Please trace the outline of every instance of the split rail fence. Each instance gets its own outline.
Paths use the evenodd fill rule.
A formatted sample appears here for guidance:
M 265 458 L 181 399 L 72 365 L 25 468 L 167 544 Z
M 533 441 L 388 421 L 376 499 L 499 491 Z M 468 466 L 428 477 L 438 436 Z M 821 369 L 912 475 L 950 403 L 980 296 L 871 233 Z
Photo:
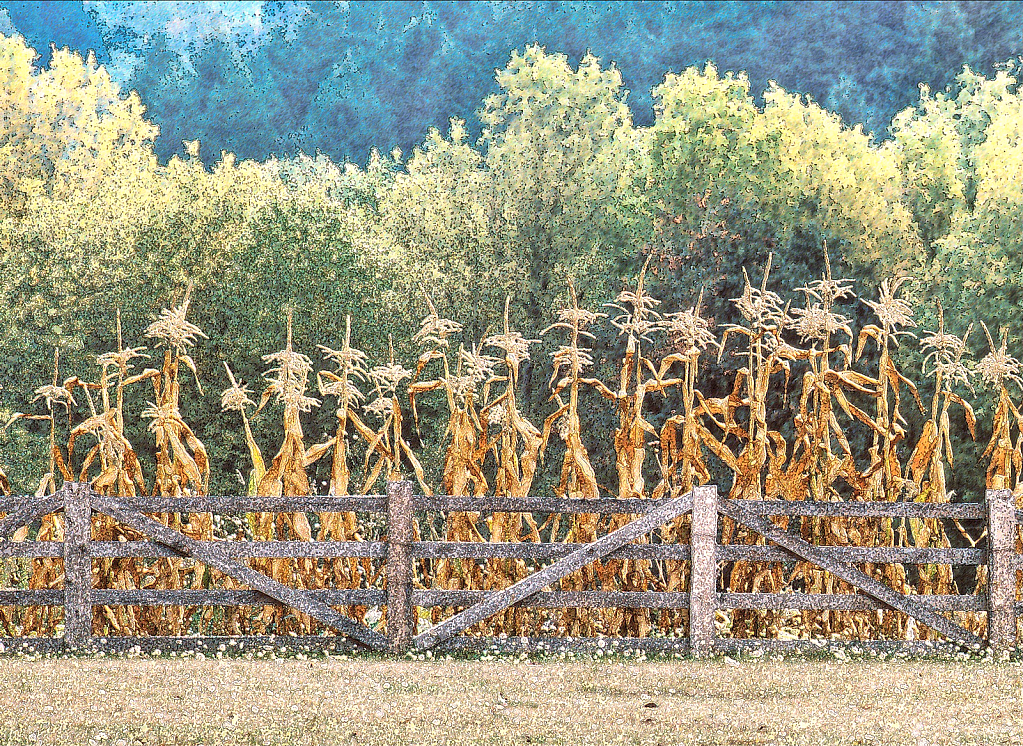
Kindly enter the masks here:
M 389 482 L 386 496 L 226 497 L 104 497 L 85 483 L 66 483 L 54 496 L 0 498 L 0 558 L 63 558 L 63 589 L 0 589 L 0 606 L 63 605 L 64 637 L 0 638 L 0 649 L 48 651 L 152 649 L 164 650 L 287 647 L 345 650 L 368 649 L 403 655 L 410 651 L 476 649 L 549 651 L 580 649 L 672 651 L 698 656 L 752 647 L 764 649 L 811 649 L 824 643 L 811 640 L 717 639 L 714 622 L 717 609 L 895 610 L 940 633 L 952 649 L 990 647 L 998 654 L 1016 649 L 1016 618 L 1023 608 L 1016 600 L 1017 526 L 1023 518 L 1009 491 L 987 491 L 984 502 L 955 504 L 774 501 L 721 499 L 715 486 L 700 487 L 675 499 L 653 500 L 416 496 L 410 482 Z M 94 637 L 91 632 L 94 605 L 282 605 L 307 614 L 338 633 L 332 636 L 278 637 Z M 688 637 L 575 639 L 544 637 L 501 639 L 461 634 L 477 623 L 516 605 L 534 607 L 689 609 Z M 145 515 L 160 513 L 349 512 L 386 513 L 386 541 L 197 541 Z M 589 544 L 413 541 L 416 511 L 626 514 L 637 516 L 633 521 Z M 769 520 L 769 516 L 814 516 L 978 520 L 986 523 L 987 545 L 973 548 L 854 547 L 815 546 Z M 195 589 L 94 589 L 92 560 L 116 557 L 185 557 L 203 563 L 248 586 L 251 590 Z M 575 571 L 599 559 L 673 560 L 690 562 L 690 592 L 543 590 Z M 303 589 L 287 586 L 247 566 L 242 560 L 255 557 L 374 558 L 385 561 L 384 589 Z M 858 593 L 718 593 L 719 562 L 807 561 L 853 585 Z M 414 589 L 415 562 L 421 558 L 522 558 L 550 564 L 502 591 Z M 988 565 L 988 592 L 984 595 L 904 595 L 855 567 L 861 563 Z M 64 541 L 11 541 L 14 531 L 50 513 L 64 513 Z M 150 541 L 96 541 L 91 538 L 92 513 L 102 513 L 149 537 Z M 632 543 L 686 513 L 692 515 L 690 544 Z M 767 539 L 764 545 L 719 545 L 719 516 L 726 516 Z M 385 635 L 331 608 L 349 605 L 382 606 L 388 610 Z M 417 636 L 417 607 L 468 607 Z M 986 640 L 940 614 L 944 611 L 987 612 Z M 932 645 L 877 640 L 847 643 L 870 649 L 934 649 Z

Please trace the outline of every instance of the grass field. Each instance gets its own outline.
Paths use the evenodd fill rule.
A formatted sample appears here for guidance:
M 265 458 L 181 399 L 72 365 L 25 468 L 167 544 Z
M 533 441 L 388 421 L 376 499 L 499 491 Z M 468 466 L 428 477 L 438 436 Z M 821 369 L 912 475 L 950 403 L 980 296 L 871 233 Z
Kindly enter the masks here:
M 1023 668 L 1019 663 L 911 661 L 766 660 L 541 662 L 506 660 L 394 661 L 370 658 L 257 660 L 176 658 L 0 659 L 0 744 L 71 744 L 113 746 L 172 744 L 318 745 L 349 744 L 861 744 L 1023 744 Z

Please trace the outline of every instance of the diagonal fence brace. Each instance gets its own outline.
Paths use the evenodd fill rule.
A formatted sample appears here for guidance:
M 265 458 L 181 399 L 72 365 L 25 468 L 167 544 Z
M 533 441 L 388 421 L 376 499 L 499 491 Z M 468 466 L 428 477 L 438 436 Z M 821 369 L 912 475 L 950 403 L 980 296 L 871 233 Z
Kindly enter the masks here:
M 594 542 L 584 546 L 538 572 L 501 591 L 494 592 L 485 600 L 463 611 L 416 637 L 414 643 L 418 649 L 428 649 L 446 641 L 475 624 L 538 592 L 569 574 L 638 538 L 669 521 L 692 510 L 694 495 L 690 492 L 670 502 Z
M 57 493 L 19 507 L 0 520 L 0 541 L 9 540 L 11 536 L 19 527 L 29 524 L 37 518 L 62 510 L 64 506 L 64 491 L 65 487 Z
M 305 613 L 320 622 L 343 633 L 373 650 L 384 650 L 388 641 L 384 636 L 337 612 L 329 606 L 312 598 L 301 590 L 287 586 L 239 562 L 229 558 L 216 548 L 206 546 L 132 509 L 130 505 L 116 499 L 92 494 L 92 508 L 113 517 L 124 524 L 151 537 L 161 543 L 206 564 L 262 593 L 271 598 Z
M 969 646 L 979 646 L 984 643 L 979 637 L 941 615 L 869 576 L 850 564 L 831 558 L 823 551 L 799 537 L 779 528 L 769 520 L 760 517 L 728 500 L 721 500 L 719 504 L 719 511 L 803 559 L 812 562 L 837 577 L 855 586 L 867 595 L 897 611 L 903 612 L 953 641 Z

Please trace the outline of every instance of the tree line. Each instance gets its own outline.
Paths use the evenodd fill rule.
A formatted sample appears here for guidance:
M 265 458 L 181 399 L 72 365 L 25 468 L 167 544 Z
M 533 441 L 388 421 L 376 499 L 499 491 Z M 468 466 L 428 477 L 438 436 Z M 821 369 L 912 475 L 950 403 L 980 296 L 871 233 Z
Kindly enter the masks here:
M 964 68 L 948 91 L 921 90 L 919 100 L 891 120 L 892 139 L 880 143 L 814 101 L 772 84 L 758 101 L 745 74 L 722 73 L 710 65 L 667 74 L 651 93 L 655 118 L 647 125 L 636 125 L 620 71 L 589 54 L 573 65 L 567 57 L 533 45 L 511 55 L 479 109 L 477 125 L 453 118 L 407 154 L 374 152 L 365 165 L 336 162 L 324 154 L 244 160 L 225 150 L 210 158 L 196 139 L 165 161 L 157 157 L 157 129 L 138 93 L 124 93 L 95 60 L 59 49 L 43 69 L 20 37 L 1 38 L 4 119 L 0 163 L 0 404 L 7 413 L 30 410 L 36 389 L 54 380 L 54 349 L 60 350 L 58 377 L 87 374 L 97 355 L 116 347 L 118 313 L 124 339 L 141 342 L 143 330 L 192 285 L 190 318 L 206 335 L 192 354 L 203 393 L 182 401 L 182 416 L 210 447 L 212 492 L 237 492 L 235 473 L 247 458 L 245 437 L 212 400 L 227 384 L 224 361 L 243 382 L 259 381 L 265 354 L 281 346 L 290 309 L 295 350 L 341 349 L 349 314 L 359 347 L 377 360 L 414 355 L 413 333 L 427 314 L 426 294 L 440 313 L 463 322 L 456 341 L 468 348 L 501 329 L 508 295 L 512 326 L 529 339 L 544 339 L 521 369 L 519 403 L 526 415 L 541 422 L 551 409 L 547 362 L 558 344 L 540 333 L 556 320 L 570 279 L 580 306 L 597 311 L 631 285 L 647 261 L 647 288 L 669 314 L 691 308 L 702 291 L 702 311 L 719 330 L 740 320 L 732 300 L 744 293 L 743 267 L 753 272 L 773 256 L 772 283 L 788 292 L 819 279 L 825 246 L 837 276 L 852 279 L 861 298 L 873 298 L 880 283 L 902 275 L 920 328 L 936 328 L 940 300 L 946 329 L 961 336 L 975 320 L 1009 328 L 1008 355 L 1019 323 L 1023 103 L 1011 65 L 989 78 Z M 2 435 L 0 458 L 15 484 L 26 491 L 47 457 L 29 421 L 19 420 Z M 425 467 L 441 470 L 446 413 L 424 400 L 412 438 L 425 450 Z M 593 331 L 594 374 L 611 381 L 624 344 L 611 327 Z M 594 400 L 581 413 L 583 432 L 613 432 L 615 412 Z M 732 389 L 722 363 L 705 360 L 708 396 Z M 613 481 L 614 453 L 591 455 L 604 484 Z M 983 489 L 983 475 L 969 471 L 970 457 L 955 490 Z M 310 412 L 310 433 L 333 430 L 332 412 Z M 657 400 L 649 417 L 656 423 L 671 416 L 671 400 Z M 256 439 L 277 437 L 267 417 L 252 421 Z M 861 302 L 846 311 L 862 326 L 871 309 Z M 904 344 L 902 367 L 921 364 L 921 355 Z M 142 425 L 133 442 L 148 438 Z

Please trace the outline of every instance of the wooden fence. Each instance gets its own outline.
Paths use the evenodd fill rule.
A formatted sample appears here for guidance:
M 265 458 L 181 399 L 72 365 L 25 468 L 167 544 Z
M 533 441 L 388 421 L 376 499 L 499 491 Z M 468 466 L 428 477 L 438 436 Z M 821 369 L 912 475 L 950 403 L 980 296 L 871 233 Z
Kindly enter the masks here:
M 672 651 L 698 656 L 752 647 L 764 649 L 804 649 L 824 646 L 823 641 L 716 639 L 714 621 L 717 609 L 896 610 L 943 634 L 949 648 L 990 646 L 997 654 L 1016 649 L 1016 616 L 1023 608 L 1016 600 L 1016 526 L 1023 517 L 1008 491 L 987 491 L 985 502 L 952 504 L 721 500 L 715 486 L 699 487 L 677 499 L 655 500 L 415 496 L 410 482 L 391 482 L 384 496 L 228 497 L 103 497 L 86 484 L 66 483 L 54 496 L 0 498 L 0 557 L 63 558 L 63 589 L 0 589 L 0 605 L 48 605 L 64 607 L 64 637 L 0 639 L 0 650 L 31 648 L 39 652 L 83 649 L 212 650 L 277 647 L 344 650 L 371 649 L 402 655 L 409 651 L 475 649 L 550 651 L 582 649 Z M 92 637 L 91 628 L 94 605 L 263 605 L 280 603 L 307 614 L 340 634 L 331 636 L 279 637 Z M 462 635 L 466 629 L 513 605 L 534 607 L 689 609 L 688 637 L 668 638 L 609 638 L 577 640 L 554 637 L 500 639 Z M 146 516 L 150 513 L 350 512 L 386 513 L 386 541 L 197 541 Z M 416 511 L 632 514 L 637 519 L 589 544 L 413 541 Z M 775 525 L 767 516 L 926 518 L 984 521 L 987 531 L 986 546 L 974 548 L 818 547 Z M 251 590 L 195 589 L 104 589 L 92 587 L 92 559 L 116 557 L 191 557 L 247 585 Z M 690 592 L 548 591 L 543 589 L 591 562 L 602 558 L 689 561 Z M 385 589 L 300 589 L 286 586 L 247 566 L 241 559 L 258 557 L 373 558 L 385 560 Z M 855 594 L 717 592 L 720 562 L 806 560 L 858 588 Z M 519 558 L 551 563 L 507 589 L 493 591 L 414 589 L 414 566 L 418 558 Z M 903 595 L 856 568 L 861 563 L 988 565 L 987 595 Z M 65 541 L 10 541 L 14 531 L 45 515 L 63 511 Z M 90 536 L 92 512 L 105 514 L 149 537 L 150 541 L 94 541 Z M 690 545 L 631 543 L 666 523 L 688 513 L 692 516 Z M 721 514 L 767 538 L 764 545 L 719 545 L 718 540 Z M 341 614 L 332 607 L 351 605 L 387 607 L 386 636 Z M 416 636 L 416 607 L 469 607 Z M 986 641 L 937 612 L 942 611 L 987 612 Z M 847 642 L 863 649 L 931 650 L 940 645 L 891 641 Z

